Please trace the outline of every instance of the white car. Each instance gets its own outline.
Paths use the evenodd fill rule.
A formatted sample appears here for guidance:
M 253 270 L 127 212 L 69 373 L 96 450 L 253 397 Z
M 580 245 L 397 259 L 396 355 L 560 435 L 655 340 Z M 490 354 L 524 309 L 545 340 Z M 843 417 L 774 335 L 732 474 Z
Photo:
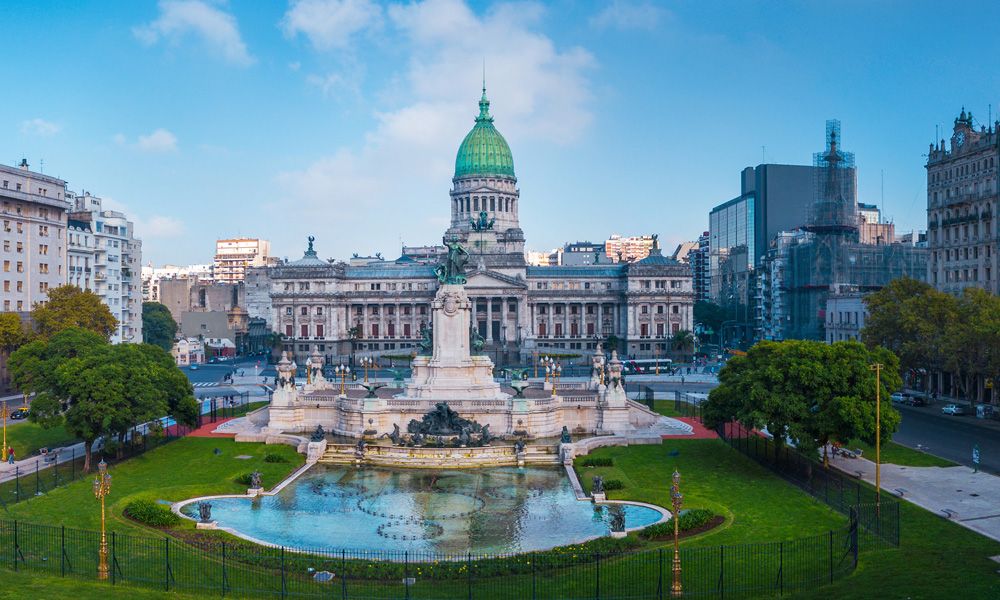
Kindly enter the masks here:
M 898 392 L 891 394 L 891 401 L 893 402 L 900 403 L 904 401 L 905 397 L 901 392 Z
M 953 404 L 948 404 L 942 408 L 942 413 L 950 415 L 964 415 L 965 413 L 964 408 L 960 406 Z

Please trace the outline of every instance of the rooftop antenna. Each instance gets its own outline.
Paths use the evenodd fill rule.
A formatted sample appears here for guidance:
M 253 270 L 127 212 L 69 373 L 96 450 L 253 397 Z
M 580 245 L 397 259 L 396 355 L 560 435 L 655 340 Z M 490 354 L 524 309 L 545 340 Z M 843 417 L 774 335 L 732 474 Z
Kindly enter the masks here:
M 485 62 L 485 55 L 483 58 L 483 93 L 485 94 L 486 89 Z
M 40 160 L 40 168 L 39 172 L 43 174 L 44 174 L 44 158 L 43 158 L 41 159 Z

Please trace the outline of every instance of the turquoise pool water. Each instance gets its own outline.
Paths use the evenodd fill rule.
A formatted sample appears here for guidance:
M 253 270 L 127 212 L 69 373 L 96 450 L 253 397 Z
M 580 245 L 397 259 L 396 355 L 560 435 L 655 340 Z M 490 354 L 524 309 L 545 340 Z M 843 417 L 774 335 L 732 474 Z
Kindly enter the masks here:
M 503 468 L 443 471 L 340 467 L 316 465 L 277 494 L 254 499 L 228 498 L 212 500 L 212 516 L 219 524 L 262 542 L 298 548 L 341 548 L 349 550 L 403 550 L 444 553 L 487 553 L 541 550 L 605 535 L 609 532 L 607 508 L 577 500 L 564 470 L 556 468 Z M 641 527 L 661 520 L 661 512 L 647 507 L 626 505 L 626 528 Z M 182 507 L 185 514 L 197 518 L 197 502 Z

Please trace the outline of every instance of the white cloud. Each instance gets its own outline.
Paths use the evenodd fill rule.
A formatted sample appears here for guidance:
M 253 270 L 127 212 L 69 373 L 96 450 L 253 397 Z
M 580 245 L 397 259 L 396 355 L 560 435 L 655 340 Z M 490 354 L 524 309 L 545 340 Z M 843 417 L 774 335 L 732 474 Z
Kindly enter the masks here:
M 46 137 L 54 135 L 60 131 L 61 127 L 57 124 L 45 120 L 41 118 L 28 119 L 21 123 L 21 134 L 41 136 Z
M 145 152 L 167 152 L 177 150 L 177 139 L 175 135 L 166 129 L 159 128 L 148 134 L 144 135 L 139 135 L 137 139 L 134 143 L 130 142 L 126 136 L 120 133 L 115 134 L 112 139 L 118 145 L 123 146 L 132 147 Z
M 307 212 L 308 220 L 295 219 L 315 227 L 317 217 L 380 225 L 367 235 L 327 241 L 324 252 L 366 251 L 359 244 L 379 243 L 388 253 L 403 232 L 409 243 L 433 242 L 441 235 L 440 219 L 414 219 L 415 211 L 440 217 L 447 217 L 447 189 L 453 172 L 455 152 L 478 112 L 483 57 L 486 57 L 488 93 L 497 127 L 512 145 L 517 170 L 517 147 L 526 140 L 569 145 L 585 132 L 593 117 L 590 107 L 592 94 L 588 74 L 596 61 L 581 47 L 558 48 L 553 40 L 537 30 L 545 8 L 537 4 L 503 5 L 479 16 L 460 0 L 428 0 L 388 8 L 385 28 L 409 58 L 401 73 L 390 75 L 388 88 L 378 95 L 378 106 L 374 111 L 375 123 L 361 148 L 341 148 L 301 170 L 281 173 L 277 180 L 288 195 L 272 208 Z M 308 81 L 330 92 L 342 90 L 346 83 L 341 75 L 311 76 Z M 305 229 L 289 235 L 305 235 Z
M 347 47 L 354 34 L 367 29 L 380 26 L 383 12 L 380 6 L 371 0 L 292 0 L 290 7 L 282 21 L 282 28 L 288 37 L 294 37 L 300 33 L 305 35 L 315 48 L 322 50 Z
M 153 45 L 162 39 L 176 45 L 189 34 L 199 38 L 207 45 L 220 53 L 223 59 L 230 63 L 241 66 L 253 64 L 254 58 L 250 55 L 242 38 L 235 18 L 229 13 L 217 7 L 200 0 L 161 0 L 159 7 L 160 12 L 158 18 L 150 23 L 133 29 L 133 34 L 146 45 Z
M 668 14 L 665 9 L 648 1 L 636 2 L 628 0 L 614 0 L 590 19 L 590 24 L 594 27 L 600 29 L 617 29 L 622 30 L 643 29 L 650 30 L 656 28 L 662 18 Z
M 148 219 L 141 219 L 134 221 L 136 225 L 136 235 L 141 238 L 146 239 L 163 239 L 174 238 L 182 236 L 184 232 L 184 227 L 182 222 L 174 217 L 158 215 L 154 215 Z

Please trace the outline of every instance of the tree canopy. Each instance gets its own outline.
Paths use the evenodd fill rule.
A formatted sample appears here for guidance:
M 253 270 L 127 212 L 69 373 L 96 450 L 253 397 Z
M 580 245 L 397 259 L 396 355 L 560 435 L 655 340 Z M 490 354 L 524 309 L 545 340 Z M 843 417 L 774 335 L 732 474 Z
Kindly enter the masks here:
M 146 343 L 155 345 L 168 351 L 172 348 L 178 327 L 169 310 L 165 305 L 155 302 L 144 302 L 142 306 L 142 322 L 144 339 Z
M 32 319 L 39 334 L 44 337 L 51 336 L 60 331 L 72 327 L 77 327 L 94 331 L 107 340 L 116 330 L 118 322 L 107 307 L 95 293 L 70 285 L 64 285 L 49 290 L 46 304 L 36 304 L 32 310 Z
M 714 335 L 721 331 L 722 325 L 729 317 L 732 313 L 721 306 L 712 302 L 706 301 L 697 301 L 694 306 L 694 318 L 695 322 L 700 324 L 704 329 L 708 329 L 712 331 Z
M 35 392 L 36 396 L 31 405 L 29 419 L 48 428 L 64 422 L 68 431 L 85 442 L 85 470 L 89 470 L 93 444 L 99 438 L 113 436 L 123 440 L 129 429 L 144 422 L 170 414 L 179 422 L 194 426 L 197 420 L 198 408 L 189 382 L 164 349 L 146 344 L 108 344 L 98 333 L 71 326 L 46 339 L 39 339 L 26 344 L 12 354 L 9 365 L 14 384 L 25 393 Z
M 18 314 L 11 312 L 2 312 L 0 315 L 0 352 L 10 353 L 29 340 L 29 336 Z
M 869 312 L 862 334 L 863 341 L 870 347 L 883 346 L 898 354 L 903 370 L 921 373 L 946 372 L 954 374 L 956 386 L 972 397 L 974 392 L 982 393 L 984 380 L 1000 376 L 1000 298 L 978 288 L 966 288 L 960 298 L 936 290 L 929 285 L 912 279 L 903 278 L 894 281 L 865 299 Z M 973 389 L 975 380 L 981 384 Z
M 880 393 L 885 400 L 881 404 L 881 428 L 883 437 L 888 439 L 897 428 L 900 418 L 889 400 L 889 395 L 901 385 L 896 355 L 883 348 L 869 349 L 857 342 L 838 342 L 831 345 L 815 341 L 789 340 L 780 342 L 762 341 L 750 349 L 745 356 L 734 356 L 719 373 L 720 385 L 711 392 L 703 410 L 704 424 L 713 428 L 730 421 L 738 421 L 746 426 L 761 429 L 766 427 L 779 445 L 789 440 L 805 451 L 814 450 L 832 442 L 845 442 L 857 438 L 866 441 L 875 441 L 876 378 L 871 366 L 875 363 L 882 363 Z

